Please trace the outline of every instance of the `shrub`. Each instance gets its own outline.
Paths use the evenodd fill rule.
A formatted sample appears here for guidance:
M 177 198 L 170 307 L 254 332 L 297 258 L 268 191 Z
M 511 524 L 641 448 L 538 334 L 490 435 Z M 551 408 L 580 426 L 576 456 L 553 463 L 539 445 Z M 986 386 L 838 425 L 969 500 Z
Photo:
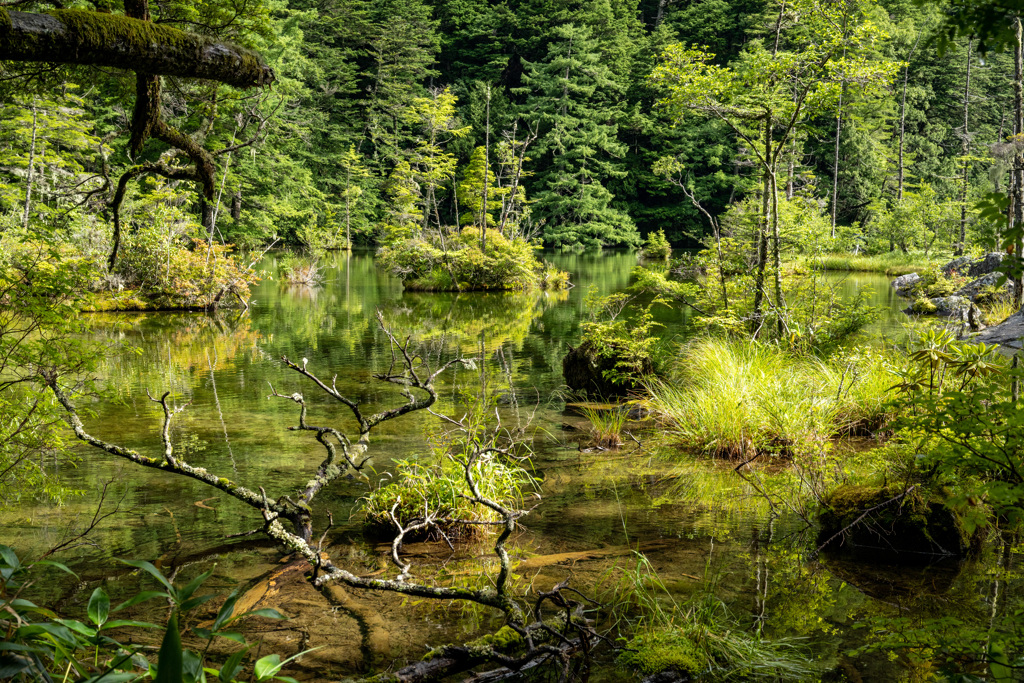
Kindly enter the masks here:
M 666 260 L 671 256 L 672 248 L 666 237 L 663 229 L 660 229 L 649 234 L 641 253 L 642 258 Z
M 324 274 L 317 258 L 312 255 L 306 255 L 288 254 L 283 260 L 281 265 L 282 279 L 292 284 L 312 285 L 320 285 L 324 279 Z
M 440 234 L 434 238 L 413 237 L 383 247 L 378 253 L 379 263 L 401 279 L 407 289 L 429 291 L 500 290 L 525 290 L 537 287 L 552 289 L 567 287 L 568 275 L 541 261 L 535 255 L 535 247 L 521 237 L 509 239 L 494 229 L 487 229 L 486 252 L 480 250 L 480 228 L 468 227 L 442 241 Z

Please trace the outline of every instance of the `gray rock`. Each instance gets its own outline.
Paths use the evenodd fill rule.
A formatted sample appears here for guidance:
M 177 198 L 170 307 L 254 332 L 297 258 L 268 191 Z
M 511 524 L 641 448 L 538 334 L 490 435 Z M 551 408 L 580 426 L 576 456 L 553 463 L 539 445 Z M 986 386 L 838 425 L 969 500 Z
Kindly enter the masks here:
M 990 252 L 980 259 L 972 262 L 968 270 L 967 275 L 971 277 L 976 277 L 994 272 L 999 267 L 1006 255 L 1004 252 Z
M 979 334 L 976 339 L 987 344 L 997 344 L 1010 349 L 1021 349 L 1024 336 L 1024 308 L 999 324 L 988 328 Z
M 892 282 L 892 286 L 898 293 L 911 287 L 921 280 L 921 277 L 916 273 L 909 273 L 895 278 Z
M 930 300 L 936 307 L 935 316 L 950 318 L 955 317 L 965 318 L 967 313 L 971 308 L 973 304 L 968 298 L 961 296 L 954 295 L 952 296 L 934 298 Z
M 952 277 L 967 272 L 971 264 L 971 258 L 967 256 L 963 256 L 946 263 L 941 269 L 942 274 L 947 277 Z
M 1003 273 L 991 272 L 976 279 L 961 288 L 956 294 L 968 298 L 973 302 L 983 290 L 991 287 L 995 287 L 1004 276 Z M 1013 282 L 1007 279 L 1002 288 L 1002 293 L 1007 296 L 1012 296 L 1014 290 L 1014 286 Z

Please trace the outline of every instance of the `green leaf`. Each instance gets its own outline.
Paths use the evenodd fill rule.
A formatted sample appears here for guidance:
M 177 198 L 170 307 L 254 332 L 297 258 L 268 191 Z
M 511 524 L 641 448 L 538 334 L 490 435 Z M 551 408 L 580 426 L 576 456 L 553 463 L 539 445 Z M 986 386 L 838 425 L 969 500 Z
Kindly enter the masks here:
M 171 598 L 168 593 L 161 591 L 145 591 L 136 595 L 115 607 L 111 612 L 117 612 L 145 601 L 156 598 Z
M 57 619 L 56 622 L 75 632 L 90 638 L 95 637 L 97 631 L 81 622 L 76 620 Z
M 78 575 L 65 565 L 61 563 L 54 561 L 42 560 L 35 563 L 35 565 L 47 566 L 51 566 L 59 569 L 67 573 L 76 578 L 79 578 Z
M 240 595 L 240 591 L 236 587 L 228 596 L 219 610 L 212 627 L 212 631 L 217 631 L 232 615 L 234 606 Z
M 262 609 L 253 610 L 240 615 L 239 618 L 246 617 L 260 617 L 273 619 L 285 620 L 289 618 L 275 609 L 271 608 L 260 608 Z
M 203 604 L 216 597 L 216 594 L 210 594 L 190 599 L 180 604 L 180 610 L 183 612 L 187 612 Z
M 88 603 L 87 612 L 90 619 L 93 623 L 100 627 L 107 621 L 110 609 L 110 602 L 109 595 L 104 591 L 102 587 L 97 587 L 92 594 Z
M 130 620 L 113 620 L 106 622 L 105 629 L 111 629 L 123 627 L 152 628 L 159 628 L 159 625 L 153 623 Z
M 224 631 L 216 633 L 217 636 L 223 637 L 241 644 L 248 644 L 243 634 L 238 632 L 230 631 Z
M 271 654 L 263 657 L 257 661 L 254 667 L 254 673 L 258 682 L 272 677 L 280 670 L 283 665 L 279 655 L 275 654 Z
M 154 683 L 182 683 L 183 675 L 183 665 L 181 641 L 178 629 L 178 614 L 176 610 L 169 619 L 164 637 L 159 652 L 157 674 Z
M 126 560 L 120 559 L 119 561 L 128 565 L 147 572 L 159 581 L 167 590 L 172 600 L 179 602 L 177 597 L 178 593 L 173 586 L 156 567 L 147 561 L 135 560 Z
M 232 654 L 225 662 L 219 673 L 218 678 L 222 683 L 230 683 L 242 669 L 242 661 L 250 648 L 247 647 Z
M 16 569 L 20 568 L 21 566 L 20 560 L 14 550 L 8 546 L 4 545 L 0 545 L 0 559 L 3 559 L 6 566 Z
M 203 573 L 196 577 L 178 592 L 178 601 L 187 601 L 195 592 L 212 574 L 212 569 L 210 571 Z

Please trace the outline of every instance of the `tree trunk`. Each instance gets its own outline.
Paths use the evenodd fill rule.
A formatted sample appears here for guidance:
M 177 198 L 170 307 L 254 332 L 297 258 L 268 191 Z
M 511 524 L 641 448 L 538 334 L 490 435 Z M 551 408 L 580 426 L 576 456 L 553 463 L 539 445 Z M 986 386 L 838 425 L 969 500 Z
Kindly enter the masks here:
M 24 207 L 22 224 L 24 230 L 28 227 L 31 202 L 31 198 L 34 176 L 35 154 L 37 135 L 37 110 L 35 102 L 33 100 L 32 111 L 33 117 L 31 143 L 28 164 L 26 198 Z
M 1021 20 L 1018 16 L 1014 21 L 1015 34 L 1014 51 L 1015 70 L 1014 79 L 1014 125 L 1015 143 L 1024 132 L 1024 32 Z M 1018 151 L 1014 156 L 1013 182 L 1011 223 L 1019 228 L 1024 226 L 1024 154 Z M 1014 277 L 1014 303 L 1019 308 L 1024 300 L 1024 274 Z M 1015 258 L 1019 259 L 1024 258 L 1024 235 L 1019 235 L 1016 241 Z
M 153 74 L 213 80 L 237 87 L 263 86 L 274 81 L 274 73 L 259 54 L 234 44 L 125 16 L 89 11 L 58 9 L 45 14 L 10 11 L 0 8 L 0 60 L 22 62 L 46 62 L 109 67 Z
M 762 193 L 762 210 L 758 222 L 758 244 L 757 267 L 755 278 L 754 309 L 753 313 L 755 330 L 760 328 L 763 317 L 765 276 L 768 259 L 768 240 L 767 233 L 770 227 L 770 214 L 771 210 L 770 193 L 771 189 L 770 174 L 770 160 L 772 156 L 772 147 L 771 130 L 772 126 L 771 115 L 769 112 L 765 117 L 764 132 L 764 149 Z
M 964 117 L 962 149 L 963 163 L 963 172 L 960 202 L 961 208 L 959 235 L 955 251 L 955 256 L 962 256 L 964 251 L 966 233 L 967 213 L 967 201 L 970 163 L 968 158 L 970 150 L 969 135 L 969 97 L 971 70 L 971 61 L 973 41 L 969 39 L 967 49 L 967 56 L 966 73 L 963 104 Z
M 485 148 L 483 178 L 482 208 L 481 227 L 481 251 L 485 254 L 487 221 L 488 182 L 489 176 L 489 151 L 490 115 L 490 105 L 491 95 L 490 86 L 488 84 L 486 94 L 486 112 L 485 135 Z
M 840 142 L 843 118 L 843 104 L 846 92 L 846 86 L 845 79 L 843 79 L 841 85 L 838 103 L 836 122 L 836 131 L 834 151 L 833 180 L 831 211 L 831 231 L 830 235 L 833 240 L 836 235 L 836 224 L 838 201 L 838 181 L 840 146 Z M 846 53 L 846 49 L 844 46 L 843 53 L 843 58 L 845 61 Z M 844 36 L 846 21 L 844 17 Z
M 242 192 L 240 188 L 234 194 L 232 199 L 231 214 L 232 219 L 236 222 L 240 220 L 242 208 Z

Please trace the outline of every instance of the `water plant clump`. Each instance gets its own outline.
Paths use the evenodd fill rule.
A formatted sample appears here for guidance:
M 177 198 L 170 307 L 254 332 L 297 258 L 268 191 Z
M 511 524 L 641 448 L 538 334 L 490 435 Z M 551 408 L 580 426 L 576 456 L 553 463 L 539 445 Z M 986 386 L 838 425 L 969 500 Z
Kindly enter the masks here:
M 516 507 L 522 504 L 525 493 L 535 486 L 535 480 L 520 462 L 508 463 L 493 454 L 468 460 L 467 454 L 455 445 L 434 447 L 425 461 L 403 460 L 395 462 L 395 473 L 391 480 L 382 483 L 361 500 L 367 532 L 384 536 L 394 536 L 399 527 L 421 526 L 408 536 L 439 540 L 443 538 L 469 540 L 483 536 L 500 521 L 500 515 L 492 509 L 474 504 L 469 497 L 473 494 L 467 476 L 467 466 L 481 494 L 505 507 Z
M 607 406 L 599 404 L 583 403 L 578 408 L 583 417 L 589 422 L 590 444 L 594 447 L 608 449 L 614 449 L 623 445 L 622 433 L 629 420 L 629 410 L 627 406 Z
M 671 245 L 665 236 L 664 229 L 658 229 L 649 235 L 641 251 L 641 257 L 645 259 L 660 260 L 669 260 L 672 250 Z
M 447 237 L 425 235 L 410 238 L 381 248 L 378 254 L 379 264 L 401 279 L 406 289 L 424 291 L 517 290 L 546 289 L 563 289 L 569 286 L 568 274 L 544 262 L 536 256 L 536 247 L 522 237 L 508 238 L 492 228 L 486 231 L 486 243 L 481 247 L 480 228 L 466 226 L 460 233 Z
M 317 258 L 313 255 L 305 255 L 289 254 L 284 259 L 281 266 L 282 279 L 291 284 L 298 284 L 310 286 L 322 284 L 325 278 L 324 271 Z
M 750 341 L 731 341 L 704 336 L 684 345 L 669 378 L 651 381 L 649 407 L 674 438 L 691 453 L 745 459 L 758 455 L 789 456 L 819 451 L 831 437 L 853 433 L 870 433 L 883 428 L 890 418 L 886 391 L 892 384 L 885 355 L 877 351 L 863 350 L 825 360 L 810 356 L 796 356 L 774 345 Z

